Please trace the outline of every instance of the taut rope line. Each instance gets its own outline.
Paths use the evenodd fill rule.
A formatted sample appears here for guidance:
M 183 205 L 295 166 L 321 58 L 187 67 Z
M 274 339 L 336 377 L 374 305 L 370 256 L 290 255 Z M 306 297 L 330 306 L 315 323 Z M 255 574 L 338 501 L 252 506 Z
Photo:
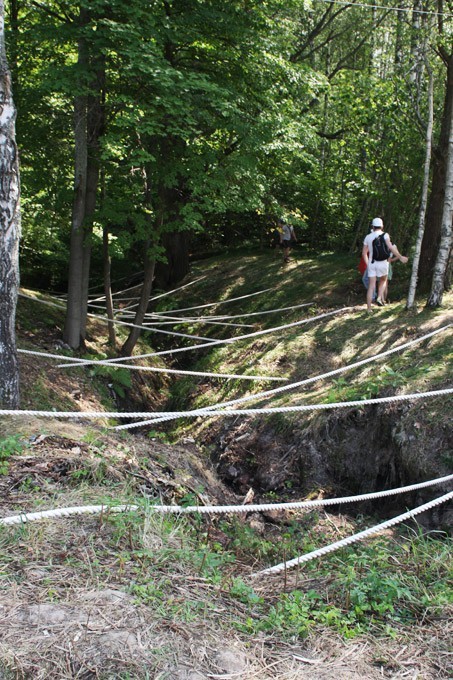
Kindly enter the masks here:
M 213 342 L 216 341 L 202 336 L 198 336 L 159 329 L 155 328 L 151 328 L 127 322 L 121 321 L 117 319 L 110 319 L 107 317 L 91 313 L 87 313 L 87 316 L 104 322 L 136 328 L 152 333 L 160 333 L 168 335 L 193 339 L 208 341 L 207 346 Z M 19 293 L 19 296 L 32 301 L 49 306 L 52 306 L 62 310 L 66 310 L 66 307 L 52 302 L 43 300 L 26 295 L 23 293 Z
M 196 349 L 234 343 L 246 339 L 276 332 L 289 328 L 295 327 L 316 321 L 320 319 L 355 309 L 352 307 L 346 307 L 325 313 L 319 315 L 280 326 L 262 330 L 221 340 L 213 340 L 208 343 L 206 343 L 168 350 L 120 358 L 111 359 L 108 363 L 113 364 L 119 361 L 134 360 L 141 358 L 148 358 L 152 357 L 178 353 Z M 95 364 L 97 361 L 80 360 L 78 365 L 86 365 Z M 62 366 L 60 366 L 67 369 L 68 365 Z
M 324 547 L 290 560 L 252 574 L 252 577 L 260 576 L 280 572 L 335 551 L 341 548 L 362 540 L 372 535 L 402 522 L 445 502 L 453 498 L 453 491 L 452 491 L 427 503 L 385 522 L 353 535 Z
M 282 503 L 278 503 L 218 506 L 176 506 L 154 505 L 146 506 L 146 509 L 163 514 L 216 514 L 248 513 L 275 510 L 314 508 L 370 500 L 413 491 L 447 482 L 453 479 L 453 474 L 444 477 L 403 487 L 353 496 L 334 498 Z M 20 524 L 25 522 L 58 517 L 82 514 L 94 514 L 104 512 L 138 511 L 140 507 L 136 505 L 129 505 L 124 504 L 117 506 L 96 505 L 90 506 L 79 506 L 27 513 L 23 513 L 5 518 L 0 518 L 0 525 L 7 525 Z
M 162 418 L 169 420 L 181 418 L 211 417 L 228 416 L 248 415 L 255 416 L 267 414 L 329 410 L 340 408 L 345 408 L 357 406 L 361 407 L 367 405 L 383 403 L 396 403 L 400 401 L 422 399 L 432 397 L 437 397 L 452 394 L 453 388 L 440 389 L 442 390 L 399 395 L 370 399 L 363 399 L 344 402 L 299 405 L 284 407 L 276 407 L 249 409 L 225 409 L 205 411 L 201 409 L 188 412 L 176 412 L 162 413 Z M 116 426 L 111 429 L 120 430 L 132 429 L 150 424 L 154 425 L 156 421 L 153 419 L 150 420 Z
M 107 366 L 111 368 L 125 368 L 129 370 L 135 370 L 145 372 L 155 372 L 196 376 L 232 379 L 240 379 L 265 382 L 268 381 L 287 381 L 287 379 L 282 377 L 262 376 L 238 374 L 227 374 L 219 373 L 201 372 L 186 370 L 173 369 L 164 367 L 144 366 L 139 366 L 128 364 L 117 363 L 113 365 L 107 361 L 99 360 L 95 365 Z M 22 349 L 17 349 L 18 353 L 60 360 L 64 358 L 69 362 L 75 362 L 75 367 L 78 367 L 78 359 L 73 357 L 65 357 L 61 355 Z
M 211 417 L 245 415 L 259 415 L 273 413 L 304 412 L 320 410 L 329 410 L 344 407 L 362 406 L 383 403 L 395 403 L 407 400 L 444 396 L 453 393 L 453 387 L 439 390 L 421 393 L 416 393 L 344 402 L 313 404 L 309 404 L 297 406 L 256 409 L 226 409 L 211 411 L 201 409 L 188 412 L 160 412 L 161 416 L 166 416 L 170 419 L 202 416 Z M 57 411 L 6 409 L 0 409 L 0 416 L 34 416 L 38 417 L 91 419 L 108 418 L 141 418 L 148 417 L 153 412 L 116 412 L 94 411 Z M 151 420 L 147 421 L 118 426 L 112 429 L 126 429 L 155 423 Z
M 450 328 L 451 324 L 447 325 L 413 340 L 378 354 L 328 372 L 277 388 L 275 388 L 218 404 L 205 407 L 199 410 L 209 411 L 251 401 L 256 401 L 272 395 L 321 380 L 344 372 L 357 367 L 385 357 L 395 352 L 403 350 Z M 154 424 L 172 419 L 167 416 L 161 418 L 156 417 L 153 422 Z

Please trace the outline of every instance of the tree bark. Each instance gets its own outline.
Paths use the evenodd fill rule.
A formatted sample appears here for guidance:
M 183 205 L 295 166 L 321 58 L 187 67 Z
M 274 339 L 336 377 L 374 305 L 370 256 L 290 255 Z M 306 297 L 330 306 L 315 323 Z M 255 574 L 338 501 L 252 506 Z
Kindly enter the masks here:
M 15 127 L 16 111 L 12 96 L 11 77 L 6 56 L 4 24 L 4 1 L 0 0 L 0 406 L 13 409 L 18 408 L 20 399 L 19 388 L 19 372 L 16 347 L 15 322 L 19 277 L 18 251 L 20 235 L 20 190 L 18 154 L 15 138 Z
M 97 65 L 95 77 L 91 85 L 91 93 L 87 98 L 87 115 L 86 119 L 87 129 L 87 155 L 86 188 L 84 220 L 83 228 L 84 234 L 82 282 L 81 338 L 85 340 L 88 305 L 88 297 L 91 251 L 91 242 L 94 216 L 96 208 L 100 171 L 100 141 L 105 129 L 105 59 L 102 55 L 97 58 Z
M 87 110 L 86 95 L 78 94 L 74 99 L 74 196 L 72 212 L 68 285 L 68 295 L 67 310 L 63 338 L 70 347 L 75 349 L 80 346 L 82 331 L 82 322 L 84 243 L 83 223 L 85 212 L 87 180 Z M 85 39 L 80 38 L 78 48 L 78 65 L 80 69 L 86 69 L 88 61 L 87 49 Z M 80 22 L 85 23 L 86 19 L 81 13 Z
M 419 222 L 418 231 L 413 260 L 411 277 L 406 307 L 409 309 L 414 306 L 415 296 L 417 287 L 420 256 L 425 226 L 426 210 L 428 194 L 431 159 L 433 124 L 434 113 L 433 110 L 434 106 L 433 102 L 434 80 L 432 71 L 429 68 L 428 114 L 428 122 L 426 132 L 425 159 L 423 184 L 419 214 Z
M 77 348 L 86 336 L 86 327 L 91 249 L 91 235 L 99 181 L 100 163 L 100 139 L 105 129 L 105 111 L 104 100 L 105 78 L 105 58 L 98 55 L 94 60 L 90 58 L 90 52 L 85 36 L 80 36 L 78 47 L 78 67 L 82 74 L 92 66 L 95 70 L 95 76 L 90 85 L 91 94 L 78 94 L 75 99 L 74 112 L 75 164 L 75 193 L 73 205 L 68 288 L 68 305 L 64 336 L 65 341 L 73 348 Z M 86 26 L 90 19 L 87 10 L 81 10 L 79 20 L 80 27 Z
M 434 268 L 431 291 L 427 302 L 427 306 L 432 307 L 441 305 L 452 248 L 452 243 L 453 199 L 453 110 L 452 108 L 450 123 L 449 140 L 447 158 L 447 165 L 444 198 L 442 217 L 442 223 L 440 244 Z
M 189 270 L 189 239 L 188 232 L 172 232 L 164 234 L 162 238 L 162 243 L 165 248 L 167 262 L 157 262 L 155 271 L 157 285 L 161 288 L 166 288 L 175 284 L 182 280 L 187 274 Z
M 426 226 L 421 251 L 419 271 L 419 287 L 422 292 L 428 292 L 432 279 L 434 267 L 439 247 L 442 221 L 447 163 L 447 154 L 450 124 L 453 108 L 453 52 L 449 55 L 445 55 L 443 60 L 447 67 L 447 76 L 446 89 L 439 140 L 433 152 L 432 163 L 432 182 L 426 218 Z
M 145 261 L 144 280 L 136 313 L 133 323 L 139 326 L 143 324 L 144 318 L 148 307 L 154 276 L 155 262 L 154 258 L 149 257 L 148 252 L 150 245 L 150 240 L 145 244 Z M 140 335 L 140 329 L 133 327 L 130 332 L 128 337 L 121 349 L 121 356 L 131 356 L 134 348 Z

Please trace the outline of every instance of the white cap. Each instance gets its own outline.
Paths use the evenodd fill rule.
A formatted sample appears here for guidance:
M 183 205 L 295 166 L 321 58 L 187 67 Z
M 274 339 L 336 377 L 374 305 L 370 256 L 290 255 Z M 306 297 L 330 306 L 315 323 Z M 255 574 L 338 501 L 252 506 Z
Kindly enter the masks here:
M 372 227 L 375 228 L 381 228 L 384 226 L 381 218 L 374 218 L 372 221 Z

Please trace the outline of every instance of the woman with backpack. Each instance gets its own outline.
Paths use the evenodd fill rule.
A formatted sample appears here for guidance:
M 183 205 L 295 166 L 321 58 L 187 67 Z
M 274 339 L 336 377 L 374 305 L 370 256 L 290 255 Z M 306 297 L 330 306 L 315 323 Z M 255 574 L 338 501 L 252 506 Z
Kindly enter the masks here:
M 379 279 L 378 288 L 378 296 L 376 301 L 379 306 L 384 306 L 384 293 L 386 288 L 389 268 L 389 259 L 392 254 L 403 263 L 408 263 L 408 258 L 400 254 L 397 247 L 391 243 L 389 234 L 384 232 L 383 228 L 384 226 L 381 218 L 374 218 L 372 222 L 372 227 L 373 231 L 366 236 L 363 243 L 362 256 L 367 266 L 368 279 L 367 300 L 367 311 L 371 312 L 372 299 L 377 280 Z

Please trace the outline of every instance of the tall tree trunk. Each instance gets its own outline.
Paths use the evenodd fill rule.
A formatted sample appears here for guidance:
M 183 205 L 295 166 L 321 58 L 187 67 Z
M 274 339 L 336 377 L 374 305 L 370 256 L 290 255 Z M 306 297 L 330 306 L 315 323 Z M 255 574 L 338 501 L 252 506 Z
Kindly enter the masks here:
M 88 297 L 91 251 L 91 242 L 93 226 L 93 222 L 96 206 L 100 172 L 100 141 L 105 130 L 105 59 L 102 54 L 97 60 L 96 74 L 91 86 L 91 93 L 87 98 L 87 161 L 84 224 L 84 240 L 82 278 L 81 336 L 84 340 L 86 336 L 86 326 L 88 307 Z
M 14 409 L 19 407 L 19 373 L 16 348 L 15 327 L 16 306 L 19 283 L 18 251 L 20 235 L 20 188 L 18 155 L 15 137 L 15 126 L 16 112 L 12 96 L 11 79 L 6 56 L 4 24 L 4 1 L 0 0 L 0 184 L 0 406 Z
M 100 157 L 100 140 L 105 128 L 104 97 L 105 68 L 104 57 L 98 57 L 94 64 L 96 70 L 94 79 L 90 86 L 91 93 L 76 95 L 74 111 L 75 164 L 75 191 L 72 220 L 68 290 L 68 304 L 64 335 L 65 341 L 73 348 L 77 348 L 86 337 L 86 327 L 91 247 L 91 234 L 99 179 Z M 81 73 L 85 73 L 91 65 L 88 45 L 85 37 L 81 35 L 78 46 L 78 66 Z M 81 9 L 79 23 L 82 28 L 90 22 L 88 10 Z
M 80 346 L 82 332 L 83 274 L 84 252 L 84 239 L 83 224 L 85 213 L 87 178 L 87 103 L 85 94 L 79 94 L 75 96 L 74 107 L 74 141 L 75 145 L 74 168 L 74 198 L 72 212 L 68 285 L 68 297 L 66 317 L 63 337 L 69 346 L 75 349 Z M 83 70 L 87 69 L 88 57 L 86 43 L 84 38 L 80 38 L 78 48 L 78 67 Z M 80 20 L 81 26 L 86 20 L 86 16 L 81 13 Z
M 425 226 L 426 209 L 428 194 L 431 159 L 434 107 L 433 101 L 434 80 L 432 70 L 428 68 L 429 76 L 428 107 L 428 122 L 426 132 L 425 159 L 423 184 L 419 215 L 419 223 L 416 243 L 412 266 L 412 270 L 407 302 L 408 310 L 414 306 L 415 296 L 417 287 L 420 256 Z
M 172 232 L 164 234 L 162 238 L 162 243 L 165 248 L 167 262 L 157 262 L 155 270 L 156 280 L 158 287 L 164 289 L 177 283 L 183 279 L 187 274 L 189 270 L 189 236 L 187 231 L 180 232 Z
M 439 247 L 442 222 L 447 162 L 447 154 L 450 124 L 453 108 L 453 52 L 449 55 L 443 53 L 443 60 L 447 67 L 447 76 L 446 89 L 439 140 L 433 152 L 432 165 L 432 176 L 431 189 L 426 218 L 426 226 L 421 251 L 419 271 L 419 289 L 424 292 L 428 291 L 432 279 L 434 267 Z
M 16 103 L 18 100 L 19 80 L 18 57 L 18 42 L 19 20 L 19 7 L 18 0 L 10 0 L 9 5 L 9 19 L 11 30 L 11 37 L 9 53 L 10 55 L 9 62 L 13 87 L 15 95 Z
M 427 303 L 430 307 L 437 306 L 442 303 L 442 298 L 445 287 L 445 282 L 452 250 L 453 216 L 453 108 L 450 123 L 449 140 L 447 158 L 447 166 L 443 206 L 441 236 L 439 249 L 434 268 L 431 291 Z

